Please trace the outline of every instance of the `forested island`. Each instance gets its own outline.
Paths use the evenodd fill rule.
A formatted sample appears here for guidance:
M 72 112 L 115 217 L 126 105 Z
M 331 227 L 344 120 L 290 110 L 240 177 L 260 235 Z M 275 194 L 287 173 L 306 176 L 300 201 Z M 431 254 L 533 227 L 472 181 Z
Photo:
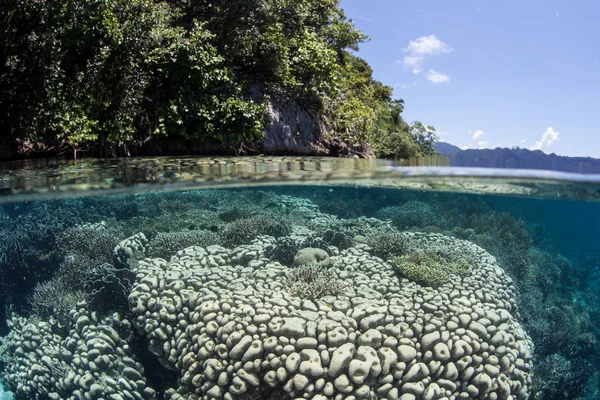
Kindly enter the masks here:
M 100 0 L 90 1 L 8 0 L 0 5 L 0 21 L 3 33 L 0 37 L 0 157 L 7 158 L 59 154 L 113 156 L 136 154 L 287 154 L 408 157 L 434 153 L 435 129 L 417 122 L 409 124 L 402 119 L 403 101 L 392 97 L 392 88 L 374 79 L 368 62 L 354 55 L 359 45 L 368 39 L 345 15 L 337 0 L 223 0 L 213 1 Z

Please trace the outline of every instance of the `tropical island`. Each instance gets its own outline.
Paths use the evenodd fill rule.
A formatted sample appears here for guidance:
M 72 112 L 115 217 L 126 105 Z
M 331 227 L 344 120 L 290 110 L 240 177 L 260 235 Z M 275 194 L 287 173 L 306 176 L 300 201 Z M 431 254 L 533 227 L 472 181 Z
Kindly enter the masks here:
M 393 98 L 391 88 L 373 78 L 372 70 L 366 61 L 355 55 L 359 45 L 368 39 L 345 15 L 337 0 L 290 0 L 283 2 L 268 0 L 200 1 L 108 0 L 93 2 L 70 0 L 65 2 L 9 1 L 0 6 L 0 22 L 5 28 L 1 38 L 0 91 L 0 159 L 64 154 L 98 156 L 206 154 L 286 154 L 405 158 L 434 153 L 435 129 L 419 122 L 408 124 L 402 117 L 404 101 Z

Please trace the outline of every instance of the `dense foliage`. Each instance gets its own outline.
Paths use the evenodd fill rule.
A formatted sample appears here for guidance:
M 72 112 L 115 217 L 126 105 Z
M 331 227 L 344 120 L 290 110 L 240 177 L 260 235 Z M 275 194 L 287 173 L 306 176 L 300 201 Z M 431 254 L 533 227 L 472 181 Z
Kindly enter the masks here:
M 235 142 L 259 139 L 268 123 L 268 108 L 278 102 L 291 102 L 312 112 L 328 126 L 327 135 L 341 137 L 353 146 L 368 142 L 378 154 L 386 156 L 411 156 L 433 152 L 434 130 L 419 123 L 410 126 L 402 120 L 403 102 L 392 99 L 392 89 L 372 79 L 372 70 L 365 61 L 351 54 L 366 37 L 347 19 L 336 0 L 253 0 L 215 1 L 99 0 L 89 1 L 11 0 L 0 4 L 0 24 L 3 28 L 0 43 L 0 122 L 5 138 L 35 141 L 51 140 L 79 147 L 87 143 L 104 144 L 141 143 L 155 136 L 164 136 Z

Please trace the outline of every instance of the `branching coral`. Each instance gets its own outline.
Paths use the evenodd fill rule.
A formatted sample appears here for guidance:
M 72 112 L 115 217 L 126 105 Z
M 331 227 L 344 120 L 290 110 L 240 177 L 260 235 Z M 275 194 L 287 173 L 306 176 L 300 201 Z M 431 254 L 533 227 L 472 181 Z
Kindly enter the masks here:
M 290 222 L 280 217 L 257 216 L 252 218 L 238 219 L 226 225 L 220 233 L 220 243 L 226 246 L 233 247 L 242 244 L 246 244 L 256 237 L 262 235 L 269 235 L 277 238 L 291 234 L 291 226 Z
M 91 260 L 93 264 L 99 264 L 112 262 L 112 254 L 113 250 L 123 235 L 122 231 L 115 227 L 110 227 L 105 224 L 88 224 L 71 228 L 65 231 L 58 236 L 56 241 L 59 249 L 64 253 L 72 253 L 85 256 Z
M 468 228 L 474 229 L 478 234 L 473 237 L 472 241 L 488 251 L 497 258 L 500 265 L 510 274 L 518 278 L 523 278 L 528 271 L 530 237 L 522 221 L 516 219 L 507 213 L 501 213 L 491 212 L 484 214 L 476 214 L 472 216 L 467 220 Z
M 42 318 L 46 318 L 52 315 L 60 319 L 66 318 L 69 312 L 79 301 L 84 300 L 86 296 L 84 292 L 79 290 L 75 290 L 69 287 L 59 279 L 55 278 L 51 280 L 37 285 L 30 299 L 33 314 Z
M 207 230 L 182 230 L 184 231 L 172 232 L 163 232 L 159 233 L 150 241 L 149 248 L 149 255 L 152 257 L 158 257 L 165 258 L 184 248 L 192 246 L 197 246 L 206 247 L 212 245 L 217 244 L 218 238 L 215 233 Z
M 329 230 L 324 233 L 323 237 L 324 241 L 333 246 L 335 246 L 341 249 L 346 249 L 350 247 L 354 244 L 353 238 L 347 234 L 343 232 L 337 232 Z
M 404 255 L 407 249 L 409 242 L 408 236 L 394 231 L 382 232 L 366 237 L 366 242 L 371 249 L 372 254 L 384 259 L 387 259 L 394 256 L 400 256 Z
M 267 257 L 271 260 L 277 261 L 286 266 L 291 266 L 293 262 L 294 257 L 301 247 L 295 240 L 289 237 L 282 237 L 277 239 L 276 243 L 268 247 L 265 251 Z
M 331 270 L 315 264 L 307 264 L 292 269 L 282 281 L 284 289 L 289 293 L 297 297 L 315 300 L 325 296 L 335 296 L 341 292 L 346 286 L 344 282 L 338 279 L 336 275 Z
M 403 229 L 415 227 L 435 226 L 439 226 L 442 218 L 437 214 L 431 205 L 420 201 L 412 200 L 400 206 L 390 206 L 380 209 L 377 213 L 378 217 L 385 220 L 391 220 L 398 228 Z
M 59 270 L 56 276 L 59 279 L 69 288 L 80 288 L 84 286 L 90 272 L 90 269 L 93 268 L 94 264 L 93 260 L 84 255 L 76 254 L 72 254 L 68 253 L 59 266 Z
M 568 358 L 556 352 L 537 361 L 534 368 L 534 372 L 537 384 L 536 389 L 535 398 L 544 400 L 548 399 L 567 398 L 569 393 L 574 393 L 580 391 L 590 377 L 593 371 L 591 364 L 583 359 L 577 358 Z

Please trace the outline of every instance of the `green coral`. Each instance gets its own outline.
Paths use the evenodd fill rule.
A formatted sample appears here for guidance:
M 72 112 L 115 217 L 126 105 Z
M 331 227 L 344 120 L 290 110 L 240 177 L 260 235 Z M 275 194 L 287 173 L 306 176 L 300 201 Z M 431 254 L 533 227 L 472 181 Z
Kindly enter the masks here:
M 404 256 L 398 256 L 391 259 L 397 271 L 408 279 L 430 287 L 439 287 L 449 280 L 451 274 L 465 276 L 471 274 L 471 266 L 474 261 L 468 258 L 452 257 L 444 257 L 434 252 L 430 252 L 422 253 L 417 252 Z

